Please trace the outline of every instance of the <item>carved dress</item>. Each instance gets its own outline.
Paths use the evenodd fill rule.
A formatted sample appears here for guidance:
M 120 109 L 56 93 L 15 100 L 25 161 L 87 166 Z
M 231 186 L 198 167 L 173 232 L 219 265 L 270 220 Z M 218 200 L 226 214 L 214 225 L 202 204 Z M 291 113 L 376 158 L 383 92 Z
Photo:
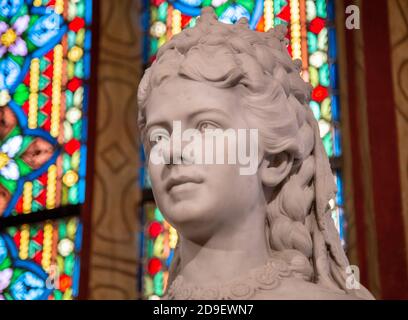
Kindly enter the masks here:
M 262 266 L 252 269 L 247 275 L 239 277 L 227 283 L 211 285 L 202 287 L 187 283 L 181 275 L 178 275 L 172 283 L 163 298 L 167 300 L 248 300 L 252 299 L 259 300 L 286 299 L 303 299 L 307 300 L 314 299 L 318 300 L 322 299 L 345 300 L 357 298 L 342 291 L 336 292 L 311 282 L 303 280 L 296 272 L 292 271 L 290 266 L 282 259 L 271 258 Z

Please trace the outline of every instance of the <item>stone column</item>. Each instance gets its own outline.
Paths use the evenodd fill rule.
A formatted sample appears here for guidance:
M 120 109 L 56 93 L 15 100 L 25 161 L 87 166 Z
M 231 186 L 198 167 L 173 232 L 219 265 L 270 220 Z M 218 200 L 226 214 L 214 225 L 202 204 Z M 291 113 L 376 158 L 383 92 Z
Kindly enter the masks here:
M 139 230 L 138 208 L 141 195 L 138 189 L 138 136 L 136 123 L 137 117 L 137 87 L 142 73 L 141 60 L 141 36 L 139 23 L 141 0 L 124 0 L 106 1 L 98 1 L 99 9 L 99 23 L 98 42 L 99 52 L 97 70 L 97 84 L 94 89 L 93 93 L 97 92 L 96 121 L 95 157 L 94 171 L 87 174 L 93 175 L 93 192 L 90 233 L 91 239 L 89 261 L 83 258 L 84 263 L 88 263 L 88 280 L 87 299 L 138 299 L 137 269 L 139 264 L 138 241 L 137 235 Z

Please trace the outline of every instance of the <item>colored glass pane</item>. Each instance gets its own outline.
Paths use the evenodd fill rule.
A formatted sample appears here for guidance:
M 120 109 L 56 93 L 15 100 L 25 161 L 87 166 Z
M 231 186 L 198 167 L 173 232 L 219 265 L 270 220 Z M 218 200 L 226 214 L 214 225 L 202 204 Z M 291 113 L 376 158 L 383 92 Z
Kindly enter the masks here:
M 79 275 L 79 269 L 80 263 L 78 254 L 81 246 L 82 228 L 78 218 L 70 218 L 32 224 L 26 224 L 16 227 L 10 227 L 0 232 L 0 299 L 13 300 L 26 300 L 47 299 L 51 300 L 72 299 L 78 297 Z
M 88 85 L 90 70 L 90 31 L 92 8 L 92 0 L 18 0 L 1 3 L 0 11 L 0 116 L 2 123 L 0 130 L 0 216 L 6 217 L 12 215 L 26 214 L 46 209 L 51 209 L 66 205 L 83 203 L 85 195 L 86 151 L 87 132 L 86 124 Z
M 168 276 L 168 271 L 174 252 L 177 241 L 177 231 L 165 221 L 161 213 L 154 203 L 145 203 L 143 209 L 146 220 L 145 223 L 146 227 L 144 232 L 145 242 L 145 247 L 141 249 L 144 251 L 144 266 L 145 270 L 143 280 L 143 296 L 149 299 L 160 298 L 164 293 Z

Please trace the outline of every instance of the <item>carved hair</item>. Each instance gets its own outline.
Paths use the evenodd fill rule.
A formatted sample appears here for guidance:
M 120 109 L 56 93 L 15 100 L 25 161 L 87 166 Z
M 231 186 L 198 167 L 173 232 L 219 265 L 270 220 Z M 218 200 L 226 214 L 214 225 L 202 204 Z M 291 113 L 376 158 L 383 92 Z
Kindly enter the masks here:
M 349 290 L 346 286 L 346 268 L 349 264 L 333 222 L 328 201 L 335 196 L 336 189 L 329 163 L 320 138 L 318 125 L 308 104 L 310 97 L 311 86 L 300 78 L 301 60 L 293 61 L 287 51 L 286 27 L 282 25 L 263 33 L 250 30 L 246 19 L 240 19 L 236 25 L 230 25 L 219 22 L 211 7 L 206 7 L 194 28 L 188 29 L 177 35 L 159 49 L 156 60 L 146 72 L 140 84 L 138 93 L 139 113 L 138 123 L 143 137 L 145 124 L 145 109 L 151 90 L 167 78 L 175 75 L 189 79 L 208 83 L 219 88 L 228 88 L 239 86 L 240 100 L 249 123 L 258 128 L 260 136 L 260 144 L 267 158 L 285 151 L 292 166 L 287 177 L 277 187 L 266 172 L 262 177 L 263 185 L 274 187 L 273 195 L 268 201 L 266 217 L 266 234 L 272 254 L 279 255 L 288 262 L 296 275 L 336 291 L 346 291 L 367 299 L 372 296 L 365 290 Z M 177 247 L 170 271 L 169 284 L 173 281 L 179 270 L 179 255 Z

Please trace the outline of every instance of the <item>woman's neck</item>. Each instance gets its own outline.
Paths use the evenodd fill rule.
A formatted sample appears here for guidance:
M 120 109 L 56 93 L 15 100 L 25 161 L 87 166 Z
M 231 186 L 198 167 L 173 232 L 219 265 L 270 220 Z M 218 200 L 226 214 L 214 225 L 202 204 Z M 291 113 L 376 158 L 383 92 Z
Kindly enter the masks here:
M 180 239 L 180 249 L 181 269 L 179 273 L 187 283 L 191 283 L 195 285 L 202 286 L 214 284 L 222 284 L 242 275 L 246 274 L 252 269 L 266 263 L 269 257 L 267 242 L 265 234 L 265 207 L 260 207 L 246 216 L 244 221 L 229 223 L 222 227 L 203 244 L 198 244 L 181 236 Z

